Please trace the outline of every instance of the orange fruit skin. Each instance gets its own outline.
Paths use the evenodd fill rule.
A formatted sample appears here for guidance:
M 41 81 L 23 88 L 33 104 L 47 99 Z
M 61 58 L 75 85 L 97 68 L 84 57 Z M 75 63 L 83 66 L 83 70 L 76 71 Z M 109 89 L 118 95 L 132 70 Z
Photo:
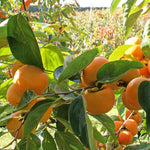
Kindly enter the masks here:
M 131 132 L 127 130 L 123 130 L 119 133 L 118 138 L 119 144 L 126 145 L 132 143 L 133 140 L 133 136 Z
M 53 109 L 52 105 L 51 105 L 42 117 L 40 121 L 41 122 L 46 122 L 50 117 Z M 40 101 L 45 100 L 45 98 L 36 98 L 34 99 L 30 102 L 26 108 L 23 109 L 26 110 L 27 110 L 32 108 L 36 103 Z
M 9 103 L 14 106 L 17 107 L 20 101 L 22 96 L 23 96 L 23 93 L 19 91 L 18 90 L 14 84 L 12 84 L 12 86 L 11 84 L 7 90 L 6 97 Z
M 32 108 L 36 103 L 37 102 L 37 98 L 34 99 L 28 104 L 29 105 L 22 110 L 27 110 Z
M 132 115 L 131 115 L 129 119 L 132 119 L 136 121 L 137 123 L 138 124 L 142 122 L 142 117 L 138 111 L 134 111 Z M 127 119 L 131 113 L 132 111 L 128 109 L 127 108 L 125 118 Z
M 53 110 L 53 107 L 51 105 L 45 113 L 40 120 L 40 122 L 46 122 L 50 117 Z
M 86 85 L 90 87 L 94 85 L 97 80 L 97 72 L 102 65 L 108 62 L 109 61 L 105 58 L 101 57 L 95 57 L 93 61 L 85 68 L 82 70 L 81 77 L 81 81 L 83 81 L 83 85 L 85 83 Z
M 137 134 L 138 132 L 138 126 L 136 121 L 132 119 L 128 119 L 127 121 L 126 119 L 125 126 L 130 132 L 131 132 L 133 136 Z
M 140 45 L 141 44 L 141 40 L 137 37 L 132 37 L 128 39 L 125 41 L 126 46 L 127 45 Z
M 142 50 L 140 46 L 141 45 L 134 45 L 128 49 L 125 53 L 127 55 L 132 55 L 139 60 L 139 61 L 143 59 L 144 55 Z
M 119 82 L 112 82 L 114 83 L 106 84 L 104 85 L 110 87 L 113 91 L 118 90 L 122 87 L 119 87 L 118 84 Z
M 122 99 L 123 105 L 127 108 L 131 110 L 136 109 L 137 109 L 137 107 L 131 104 L 126 97 L 126 91 L 127 90 L 123 91 L 122 95 Z
M 134 110 L 138 110 L 142 108 L 141 107 L 138 102 L 138 87 L 141 82 L 144 81 L 148 80 L 148 79 L 140 77 L 136 78 L 133 78 L 135 79 L 131 80 L 127 86 L 126 91 L 126 98 L 129 103 L 134 106 Z
M 120 80 L 124 80 L 122 81 L 128 82 L 135 78 L 140 76 L 140 73 L 138 69 L 134 69 L 130 70 L 126 73 L 125 74 Z
M 16 117 L 20 115 L 21 113 L 22 112 L 18 111 L 11 114 L 13 117 Z
M 123 122 L 124 120 L 120 115 L 119 113 L 118 116 L 119 120 Z
M 13 119 L 9 119 L 7 122 L 7 127 L 8 131 L 12 134 L 11 135 L 15 137 L 17 132 L 16 130 L 18 129 L 22 121 L 17 118 L 12 118 Z M 22 125 L 18 133 L 17 139 L 22 139 L 23 129 L 24 129 L 24 125 Z
M 31 65 L 25 65 L 21 67 L 16 71 L 16 72 L 14 76 L 14 78 L 13 82 L 15 86 L 16 86 L 19 91 L 23 93 L 24 92 L 27 90 L 33 90 L 37 95 L 41 95 L 46 89 L 48 85 L 48 77 L 46 73 L 41 69 L 38 67 Z
M 123 122 L 121 121 L 114 121 L 115 127 L 115 132 L 117 132 L 123 124 Z
M 87 111 L 92 114 L 102 114 L 106 113 L 111 110 L 115 102 L 115 97 L 113 91 L 110 87 L 105 87 L 105 88 L 99 91 L 95 92 L 91 92 L 87 90 L 84 91 L 83 95 L 86 101 L 87 105 Z
M 24 64 L 19 61 L 20 60 L 15 60 L 13 65 L 12 68 L 11 73 L 12 71 L 12 76 L 14 77 L 15 72 L 21 67 L 24 65 Z
M 13 118 L 8 120 L 6 125 L 8 130 L 11 134 L 11 135 L 15 137 L 17 133 L 17 130 L 20 126 L 22 122 L 23 121 L 18 118 Z M 23 131 L 24 127 L 24 123 L 19 130 L 17 137 L 17 139 L 22 139 Z M 33 134 L 35 132 L 36 128 L 34 128 L 32 132 Z
M 148 71 L 148 66 L 146 66 L 140 69 L 138 69 L 141 76 L 143 76 L 147 78 L 149 78 L 150 76 L 149 69 Z
M 148 69 L 150 75 L 150 61 L 148 61 Z

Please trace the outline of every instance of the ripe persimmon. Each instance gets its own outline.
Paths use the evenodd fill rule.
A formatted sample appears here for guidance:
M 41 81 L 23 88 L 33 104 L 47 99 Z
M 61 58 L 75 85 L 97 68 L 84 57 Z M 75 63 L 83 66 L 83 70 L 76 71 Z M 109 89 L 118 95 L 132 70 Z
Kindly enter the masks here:
M 148 71 L 148 66 L 146 66 L 140 69 L 138 69 L 141 76 L 143 76 L 147 78 L 149 78 L 150 76 L 149 69 Z
M 127 45 L 140 45 L 141 43 L 141 42 L 140 38 L 136 37 L 132 37 L 128 39 L 125 41 L 126 46 Z
M 132 111 L 132 110 L 127 109 L 126 111 L 125 118 L 126 119 L 129 117 L 130 120 L 131 119 L 135 120 L 138 124 L 142 122 L 142 118 L 141 114 L 137 111 L 133 110 L 133 112 L 133 113 L 132 112 Z M 129 116 L 131 113 L 133 114 L 132 115 L 130 117 Z
M 94 92 L 90 92 L 89 90 L 85 90 L 83 94 L 84 97 L 86 101 L 87 105 L 87 111 L 92 114 L 102 114 L 106 113 L 111 110 L 115 102 L 115 97 L 113 91 L 110 87 L 104 87 L 104 88 L 98 91 Z
M 148 66 L 147 64 L 148 68 L 149 74 L 150 72 L 150 61 L 148 61 Z
M 134 106 L 135 107 L 132 109 L 137 110 L 141 109 L 141 107 L 138 102 L 138 90 L 139 84 L 143 81 L 149 80 L 146 78 L 140 77 L 136 77 L 138 78 L 135 78 L 128 83 L 126 90 L 126 98 L 129 103 L 130 104 Z
M 114 121 L 115 127 L 115 132 L 117 132 L 123 124 L 123 122 L 121 121 Z
M 14 77 L 15 73 L 18 69 L 24 65 L 24 64 L 19 61 L 20 60 L 15 60 L 12 67 L 11 71 L 12 73 L 12 77 Z
M 131 81 L 133 79 L 140 76 L 140 73 L 138 69 L 133 69 L 131 70 L 130 70 L 127 72 L 125 74 L 120 80 L 127 82 Z
M 127 130 L 121 130 L 119 134 L 118 133 L 118 138 L 119 144 L 124 145 L 126 145 L 132 143 L 133 139 L 133 136 L 131 132 Z
M 22 93 L 26 91 L 27 90 L 33 90 L 37 95 L 41 95 L 46 89 L 48 85 L 48 77 L 46 73 L 40 68 L 33 65 L 25 65 L 21 67 L 20 67 L 16 72 L 14 76 L 14 78 L 13 82 L 16 87 L 17 87 L 18 91 L 22 92 Z
M 129 119 L 125 121 L 125 127 L 131 132 L 133 136 L 138 133 L 138 126 L 136 121 L 132 119 Z
M 8 102 L 12 105 L 16 107 L 17 107 L 20 101 L 22 96 L 23 96 L 23 93 L 19 91 L 18 90 L 14 84 L 11 84 L 7 90 L 6 97 Z
M 137 107 L 131 104 L 126 97 L 126 90 L 124 90 L 122 94 L 122 102 L 125 107 L 132 110 L 137 108 Z
M 125 53 L 125 55 L 131 55 L 138 59 L 139 61 L 143 59 L 144 55 L 142 50 L 140 46 L 141 45 L 134 45 L 128 49 L 127 50 Z
M 24 128 L 24 123 L 22 122 L 22 118 L 20 117 L 16 114 L 15 115 L 15 117 L 12 118 L 7 121 L 6 125 L 8 130 L 11 134 L 13 136 L 17 138 L 18 139 L 22 139 L 23 132 Z M 32 133 L 34 133 L 36 129 L 35 127 L 32 131 Z M 12 115 L 13 116 L 14 116 L 14 114 Z
M 93 61 L 85 68 L 82 70 L 81 75 L 81 81 L 84 81 L 85 84 L 90 87 L 94 85 L 97 80 L 97 72 L 102 65 L 108 62 L 109 61 L 105 58 L 101 57 L 95 57 Z
M 119 82 L 118 81 L 108 84 L 103 85 L 106 86 L 110 87 L 113 91 L 118 90 L 122 87 L 120 87 L 118 86 Z

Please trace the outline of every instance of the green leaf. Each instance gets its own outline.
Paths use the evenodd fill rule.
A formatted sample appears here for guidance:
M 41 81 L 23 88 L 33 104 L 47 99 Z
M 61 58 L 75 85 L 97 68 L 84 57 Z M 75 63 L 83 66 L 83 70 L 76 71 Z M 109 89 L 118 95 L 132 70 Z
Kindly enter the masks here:
M 27 139 L 22 139 L 22 141 L 21 139 L 17 145 L 14 150 L 28 150 L 26 149 Z
M 46 100 L 43 100 L 37 103 L 33 106 L 29 112 L 28 116 L 27 117 L 24 125 L 23 138 L 26 138 L 31 132 L 38 124 L 40 120 L 44 114 L 52 104 L 53 101 L 48 99 L 44 99 Z
M 39 138 L 34 134 L 30 134 L 30 137 L 25 139 L 21 139 L 15 148 L 15 150 L 39 150 L 41 146 L 41 142 Z
M 46 38 L 47 38 L 47 37 L 46 33 L 39 31 L 34 31 L 34 33 L 35 37 Z
M 54 77 L 52 72 L 58 67 L 63 65 L 64 59 L 62 54 L 59 48 L 52 44 L 48 44 L 44 46 L 39 50 L 41 50 L 41 54 L 43 62 L 43 63 L 45 70 L 46 70 L 50 73 L 48 75 L 52 80 Z
M 143 38 L 146 37 L 150 37 L 150 19 L 148 20 L 147 21 L 144 27 Z
M 66 42 L 70 41 L 70 39 L 62 36 L 59 37 L 59 40 L 57 36 L 52 36 L 51 41 L 57 41 L 58 40 L 60 42 Z
M 12 115 L 6 115 L 8 116 L 4 116 L 0 117 L 0 126 L 5 126 L 7 121 L 12 118 Z
M 57 84 L 55 87 L 55 91 L 56 93 L 65 92 L 69 92 L 70 91 L 68 85 L 67 85 L 64 83 L 59 83 L 61 84 Z M 74 95 L 73 93 L 69 93 L 71 94 L 63 95 L 65 94 L 60 94 L 59 97 L 62 97 L 63 100 L 70 100 L 76 97 Z
M 36 135 L 31 133 L 30 136 L 29 140 L 30 138 L 30 142 L 31 140 L 33 144 L 37 150 L 39 150 L 39 149 L 41 146 L 41 141 L 37 135 L 36 137 Z
M 132 149 L 137 150 L 149 150 L 150 148 L 150 144 L 148 143 L 142 143 L 134 145 L 128 146 L 123 150 L 134 150 Z
M 100 48 L 96 48 L 94 49 L 88 50 L 83 53 L 71 61 L 65 68 L 62 72 L 59 77 L 59 80 L 57 81 L 61 82 L 68 78 L 69 78 L 76 74 L 80 71 L 84 69 L 86 66 L 90 64 L 95 57 L 99 51 Z
M 3 106 L 1 104 L 0 107 L 0 114 L 2 114 L 9 106 L 10 108 L 10 104 L 7 104 Z
M 114 131 L 115 131 L 115 126 L 114 122 L 109 116 L 105 114 L 100 114 L 102 115 L 91 115 L 95 118 L 104 125 L 104 126 L 109 132 L 113 138 L 116 143 L 118 142 L 116 141 L 118 141 Z
M 13 83 L 13 79 L 12 78 L 4 82 L 0 85 L 0 99 L 5 98 L 6 98 L 6 95 L 8 87 Z
M 69 146 L 65 141 L 63 137 L 62 137 L 60 133 L 59 135 L 59 131 L 56 131 L 55 134 L 55 138 L 57 145 L 59 149 L 60 150 L 70 150 Z
M 0 59 L 4 59 L 6 57 L 10 56 L 12 54 L 9 47 L 4 47 L 0 49 Z
M 80 96 L 75 99 L 74 99 L 70 105 L 69 112 L 69 118 L 72 129 L 76 136 L 78 136 L 81 141 L 85 146 L 91 150 L 96 150 L 96 147 L 93 135 L 93 131 L 92 126 L 87 114 L 86 113 L 85 106 L 85 102 L 83 97 L 81 96 Z
M 17 107 L 18 110 L 24 108 L 35 98 L 36 98 L 36 94 L 32 91 L 30 90 L 26 90 L 28 91 L 25 91 Z
M 146 128 L 149 133 L 150 133 L 150 118 L 149 120 L 150 114 L 150 91 L 149 93 L 150 89 L 150 81 L 144 81 L 142 82 L 141 82 L 138 88 L 138 101 L 140 105 L 144 110 L 146 113 Z
M 94 137 L 96 140 L 97 141 L 103 144 L 107 143 L 106 142 L 105 139 L 102 134 L 98 131 L 96 127 L 94 127 L 93 130 Z
M 122 45 L 120 46 L 119 46 L 113 51 L 108 60 L 111 61 L 118 60 L 124 55 L 125 51 L 131 47 L 133 46 L 131 45 Z
M 124 21 L 124 25 L 128 17 L 130 12 L 134 6 L 136 2 L 136 0 L 132 0 L 131 2 L 131 0 L 127 0 L 123 5 L 123 9 Z
M 131 10 L 130 14 L 134 13 L 138 11 L 148 4 L 149 0 L 143 0 L 143 1 L 132 10 Z
M 60 117 L 57 117 L 56 115 L 55 119 L 57 119 L 60 123 L 64 125 L 66 129 L 69 129 L 71 131 L 72 130 L 70 125 L 68 121 Z
M 7 33 L 7 25 L 8 19 L 0 23 L 0 48 L 7 46 L 8 46 Z
M 126 108 L 123 104 L 122 99 L 122 94 L 118 97 L 116 105 L 117 106 L 117 110 L 120 116 L 123 118 L 126 110 Z
M 134 24 L 141 14 L 141 13 L 143 10 L 142 9 L 138 11 L 134 13 L 133 13 L 129 16 L 128 17 L 125 23 L 125 37 L 127 38 L 130 32 L 131 31 Z
M 142 15 L 144 15 L 148 14 L 148 13 L 150 10 L 150 1 L 143 9 Z
M 65 30 L 72 30 L 82 34 L 86 35 L 88 34 L 83 31 L 78 29 L 79 28 L 71 27 L 65 27 L 64 31 Z
M 148 38 L 145 38 L 142 40 L 141 45 L 140 45 L 143 52 L 146 57 L 150 59 L 150 38 L 146 37 Z
M 57 140 L 59 135 L 59 139 L 60 138 L 62 142 L 61 145 L 61 146 L 62 146 L 62 143 L 64 145 L 68 145 L 69 149 L 70 150 L 84 150 L 84 147 L 78 139 L 72 134 L 68 132 L 67 133 L 63 132 L 61 132 L 57 131 L 56 136 L 56 138 Z M 58 146 L 59 148 L 60 146 L 59 147 L 60 143 L 59 145 L 60 140 L 58 143 Z M 63 149 L 64 147 L 61 147 L 61 148 Z
M 113 0 L 111 4 L 110 12 L 112 16 L 113 13 L 117 7 L 121 0 Z
M 53 138 L 47 130 L 45 129 L 43 132 L 43 137 L 42 146 L 43 150 L 48 150 L 52 149 L 53 150 L 57 150 L 56 145 L 56 144 Z
M 7 37 L 10 48 L 12 53 L 14 57 L 20 61 L 25 64 L 34 65 L 39 67 L 43 69 L 43 66 L 41 57 L 39 48 L 36 40 L 32 30 L 29 24 L 25 18 L 19 13 L 19 14 L 12 16 L 9 20 L 7 26 Z
M 122 60 L 117 60 L 115 61 L 109 62 L 105 64 L 98 70 L 97 74 L 97 78 L 98 82 L 105 83 L 110 83 L 114 82 L 118 80 L 128 71 L 132 69 L 139 69 L 144 67 L 144 65 L 140 62 L 136 61 Z

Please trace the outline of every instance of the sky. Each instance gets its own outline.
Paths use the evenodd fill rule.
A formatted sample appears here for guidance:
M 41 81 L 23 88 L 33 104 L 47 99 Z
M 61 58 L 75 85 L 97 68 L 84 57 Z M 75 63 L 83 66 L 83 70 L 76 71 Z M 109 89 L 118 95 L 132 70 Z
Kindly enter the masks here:
M 110 7 L 113 0 L 75 0 L 79 3 L 80 7 L 91 7 L 89 6 L 96 7 Z M 121 0 L 121 1 L 118 6 L 121 7 L 124 2 L 126 2 L 126 0 Z M 74 0 L 64 0 L 69 3 L 74 3 Z M 137 0 L 137 3 L 139 3 L 143 0 Z

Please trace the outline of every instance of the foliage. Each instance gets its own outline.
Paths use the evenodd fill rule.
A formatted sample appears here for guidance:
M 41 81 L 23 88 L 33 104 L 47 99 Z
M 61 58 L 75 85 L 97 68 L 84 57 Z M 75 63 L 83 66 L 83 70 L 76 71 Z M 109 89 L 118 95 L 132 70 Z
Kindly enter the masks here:
M 143 58 L 150 59 L 150 30 L 148 16 L 149 18 L 149 0 L 144 0 L 136 7 L 136 0 L 132 1 L 128 0 L 123 4 L 122 9 L 116 7 L 121 0 L 113 0 L 110 9 L 93 9 L 82 12 L 78 3 L 62 5 L 59 0 L 38 0 L 36 3 L 39 9 L 38 13 L 28 11 L 25 0 L 18 0 L 14 1 L 8 0 L 0 0 L 1 21 L 0 32 L 0 100 L 0 138 L 9 133 L 6 128 L 7 121 L 13 117 L 13 113 L 20 111 L 22 120 L 21 127 L 24 123 L 23 139 L 18 140 L 16 135 L 10 143 L 3 148 L 9 147 L 14 144 L 15 150 L 22 149 L 24 150 L 29 149 L 78 150 L 90 149 L 91 150 L 101 149 L 100 143 L 106 148 L 111 146 L 111 149 L 115 149 L 120 145 L 117 138 L 119 131 L 115 134 L 115 126 L 114 121 L 119 115 L 124 119 L 126 108 L 122 102 L 121 98 L 123 91 L 126 87 L 125 83 L 120 82 L 122 77 L 129 71 L 133 69 L 141 69 L 148 65 L 148 61 L 146 64 L 132 55 L 126 56 L 125 53 L 132 45 L 125 45 L 126 38 L 137 36 L 141 41 L 141 48 L 143 52 Z M 24 64 L 34 65 L 40 68 L 47 73 L 49 80 L 48 86 L 45 92 L 41 95 L 37 95 L 29 90 L 22 97 L 18 106 L 20 107 L 15 107 L 9 104 L 6 98 L 6 93 L 8 88 L 13 82 L 11 71 L 13 64 L 16 58 Z M 83 93 L 87 88 L 94 92 L 119 81 L 118 89 L 114 91 L 116 102 L 116 107 L 114 104 L 114 109 L 116 109 L 118 114 L 91 114 L 86 111 L 87 105 Z M 150 129 L 149 114 L 149 81 L 143 81 L 138 88 L 138 101 L 141 107 L 141 114 L 144 121 L 138 124 L 139 132 L 134 138 L 133 142 L 125 147 L 125 149 L 144 148 L 149 149 L 149 141 L 148 141 Z M 93 60 L 97 56 L 108 58 L 109 62 L 103 65 L 97 72 L 97 80 L 94 87 L 81 86 L 81 76 L 83 69 L 87 67 Z M 23 109 L 29 102 L 33 101 L 33 97 L 45 97 L 44 101 L 37 102 L 29 111 Z M 40 119 L 52 104 L 53 110 L 51 117 L 45 122 L 41 124 Z M 29 2 L 33 4 L 28 7 L 35 6 L 35 0 Z M 34 134 L 30 132 L 36 127 L 36 131 Z M 26 10 L 21 10 L 22 4 Z M 125 57 L 128 60 L 120 60 Z M 124 122 L 128 119 L 127 117 Z

